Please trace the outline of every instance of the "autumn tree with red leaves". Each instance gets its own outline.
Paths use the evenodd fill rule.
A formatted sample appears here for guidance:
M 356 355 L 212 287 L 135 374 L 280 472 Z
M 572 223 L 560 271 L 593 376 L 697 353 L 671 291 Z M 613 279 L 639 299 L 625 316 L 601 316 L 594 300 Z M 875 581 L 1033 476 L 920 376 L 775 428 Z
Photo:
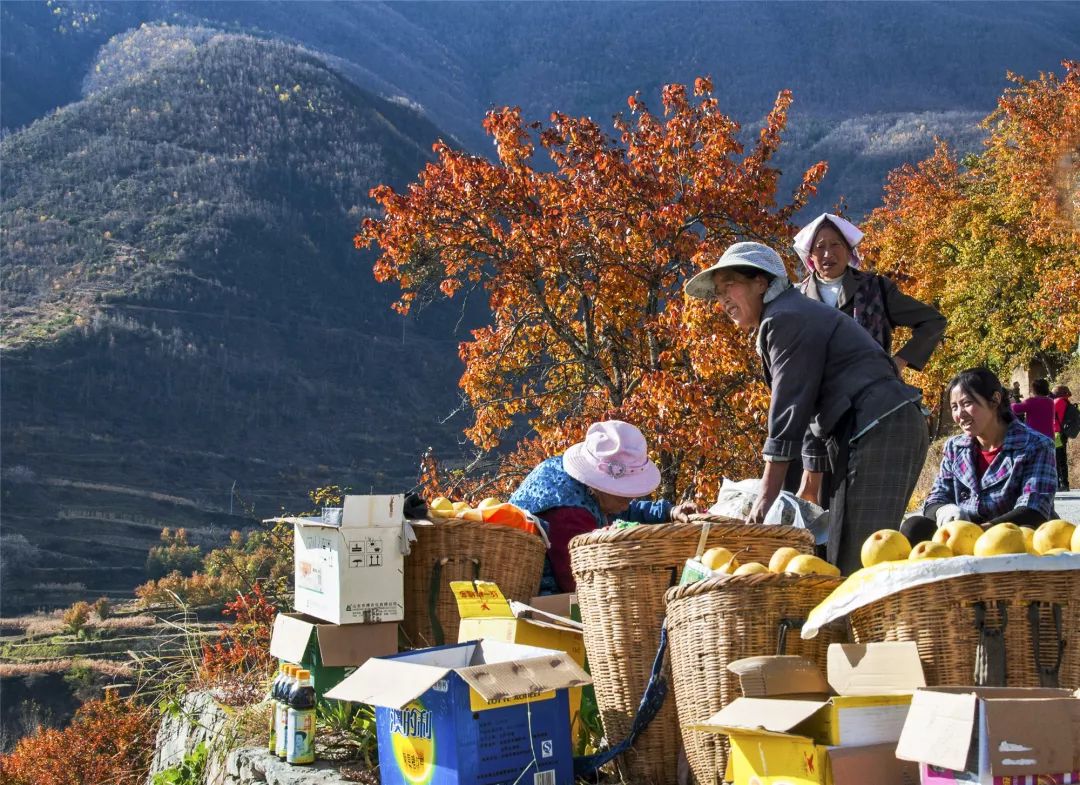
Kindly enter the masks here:
M 1077 347 L 1080 318 L 1080 63 L 1065 61 L 1063 77 L 1047 73 L 1032 81 L 1010 74 L 1014 87 L 1004 92 L 997 109 L 982 122 L 988 133 L 983 151 L 960 160 L 944 142 L 938 144 L 933 155 L 917 165 L 900 167 L 889 176 L 883 206 L 870 214 L 861 250 L 878 271 L 897 276 L 913 296 L 938 303 L 949 320 L 946 338 L 919 379 L 928 392 L 940 391 L 945 381 L 959 369 L 985 363 L 1001 372 L 1038 356 L 1052 369 L 1056 360 Z
M 697 79 L 692 97 L 681 84 L 663 88 L 661 116 L 653 113 L 637 95 L 629 98 L 629 114 L 614 118 L 614 139 L 592 120 L 554 113 L 547 124 L 527 123 L 515 107 L 490 112 L 483 123 L 497 146 L 495 162 L 435 144 L 436 158 L 403 193 L 382 185 L 371 192 L 384 211 L 383 218 L 365 220 L 356 247 L 378 246 L 375 277 L 398 282 L 403 292 L 396 308 L 403 313 L 432 298 L 483 289 L 491 309 L 491 322 L 459 346 L 465 368 L 460 384 L 473 416 L 465 434 L 482 451 L 495 449 L 523 418 L 533 430 L 502 463 L 497 479 L 505 491 L 540 460 L 581 439 L 590 422 L 615 416 L 641 426 L 662 472 L 664 495 L 686 487 L 710 496 L 723 475 L 749 476 L 756 470 L 767 400 L 753 347 L 713 305 L 686 302 L 680 289 L 687 278 L 713 262 L 731 242 L 753 238 L 784 252 L 792 235 L 791 215 L 805 204 L 826 171 L 823 162 L 808 170 L 787 204 L 777 205 L 778 170 L 772 165 L 786 122 L 791 93 L 781 92 L 749 151 L 739 142 L 740 125 L 719 110 L 709 79 Z M 551 168 L 533 165 L 538 145 L 551 161 Z

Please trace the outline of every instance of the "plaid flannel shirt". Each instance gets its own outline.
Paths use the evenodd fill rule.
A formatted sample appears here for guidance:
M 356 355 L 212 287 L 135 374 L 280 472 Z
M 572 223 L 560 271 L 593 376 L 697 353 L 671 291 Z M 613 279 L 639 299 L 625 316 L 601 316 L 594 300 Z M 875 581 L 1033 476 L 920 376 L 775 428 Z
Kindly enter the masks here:
M 1002 449 L 980 479 L 976 479 L 975 452 L 977 445 L 971 437 L 965 435 L 953 436 L 946 444 L 939 472 L 925 504 L 953 504 L 958 505 L 966 518 L 978 522 L 988 521 L 1018 507 L 1030 507 L 1047 517 L 1051 516 L 1057 484 L 1056 461 L 1053 441 L 1016 420 L 1009 423 Z

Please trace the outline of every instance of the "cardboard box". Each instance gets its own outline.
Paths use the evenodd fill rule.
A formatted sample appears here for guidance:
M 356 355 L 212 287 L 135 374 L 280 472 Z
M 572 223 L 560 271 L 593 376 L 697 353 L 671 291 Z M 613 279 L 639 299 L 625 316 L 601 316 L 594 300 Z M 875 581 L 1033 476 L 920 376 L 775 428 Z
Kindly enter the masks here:
M 275 619 L 270 646 L 270 653 L 281 661 L 298 664 L 311 672 L 316 693 L 319 698 L 370 658 L 398 653 L 398 626 L 396 622 L 373 624 L 338 625 L 323 623 L 312 617 L 297 613 L 280 613 Z
M 581 622 L 580 608 L 578 602 L 576 593 L 563 593 L 559 594 L 545 595 L 533 597 L 529 603 L 532 608 L 575 621 Z
M 925 785 L 1002 785 L 1034 783 L 1045 785 L 1080 782 L 1080 699 L 1066 690 L 1043 688 L 953 688 L 938 687 L 917 691 L 897 748 L 897 757 L 919 762 L 921 781 Z
M 739 698 L 692 730 L 726 733 L 731 740 L 731 771 L 736 785 L 860 785 L 871 782 L 883 785 L 914 785 L 917 781 L 917 767 L 895 758 L 895 745 L 903 728 L 913 691 L 925 683 L 915 643 L 833 644 L 828 651 L 828 684 L 840 694 L 822 697 L 817 693 L 823 686 L 819 675 L 812 679 L 803 665 L 788 657 L 752 659 L 778 661 L 774 676 L 753 674 L 750 682 L 740 673 L 742 683 L 758 683 L 766 693 L 770 685 L 789 697 Z
M 566 652 L 580 666 L 584 669 L 586 656 L 583 639 L 583 625 L 568 618 L 543 611 L 505 598 L 495 583 L 483 581 L 453 581 L 450 585 L 457 601 L 461 623 L 459 629 L 459 643 L 474 640 L 492 640 Z M 580 728 L 579 715 L 582 697 L 582 687 L 571 687 L 569 693 L 569 714 L 573 727 L 572 739 L 576 739 Z
M 401 495 L 384 496 L 345 496 L 341 525 L 329 523 L 320 518 L 288 518 L 280 519 L 294 524 L 295 606 L 297 610 L 336 624 L 371 623 L 398 621 L 404 619 L 404 558 L 402 546 L 403 526 L 402 508 L 405 498 Z
M 589 676 L 564 652 L 490 641 L 475 641 L 371 659 L 329 693 L 329 697 L 375 705 L 381 784 L 388 785 L 510 785 L 517 783 L 574 785 L 567 688 L 589 684 Z

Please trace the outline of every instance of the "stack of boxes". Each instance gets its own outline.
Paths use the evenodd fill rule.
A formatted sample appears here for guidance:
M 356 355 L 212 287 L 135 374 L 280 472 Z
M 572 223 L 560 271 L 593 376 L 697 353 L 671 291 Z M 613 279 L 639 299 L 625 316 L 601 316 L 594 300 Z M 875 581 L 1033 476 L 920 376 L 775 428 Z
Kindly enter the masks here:
M 370 496 L 345 496 L 343 508 L 326 510 L 319 518 L 289 517 L 272 520 L 294 525 L 295 612 L 279 614 L 275 622 L 270 649 L 272 655 L 311 671 L 316 694 L 319 698 L 369 658 L 397 653 L 398 623 L 404 617 L 403 495 L 378 495 Z

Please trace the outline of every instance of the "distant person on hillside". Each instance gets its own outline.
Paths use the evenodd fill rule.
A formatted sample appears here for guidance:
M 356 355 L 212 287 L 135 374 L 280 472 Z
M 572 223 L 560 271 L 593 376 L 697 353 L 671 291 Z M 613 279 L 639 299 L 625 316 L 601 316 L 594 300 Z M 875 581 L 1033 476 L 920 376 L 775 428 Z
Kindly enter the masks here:
M 1012 404 L 1011 409 L 1014 415 L 1024 415 L 1024 421 L 1027 426 L 1050 439 L 1054 439 L 1054 402 L 1050 395 L 1050 388 L 1046 379 L 1039 378 L 1032 383 L 1033 395 L 1022 402 Z
M 938 528 L 953 520 L 968 520 L 988 527 L 1003 521 L 1034 528 L 1052 516 L 1057 482 L 1053 442 L 1046 437 L 1021 424 L 1014 416 L 1007 401 L 1007 392 L 996 376 L 987 368 L 974 368 L 963 371 L 952 379 L 945 390 L 951 413 L 962 433 L 947 440 L 938 475 L 926 500 L 921 516 L 913 516 L 904 520 L 900 530 L 914 543 L 930 539 Z
M 1012 387 L 1011 395 L 1012 403 L 1020 403 L 1023 399 L 1019 382 L 1014 380 Z
M 1058 385 L 1053 389 L 1054 413 L 1054 437 L 1055 441 L 1059 490 L 1068 490 L 1070 486 L 1068 471 L 1067 443 L 1070 439 L 1075 438 L 1080 434 L 1080 411 L 1075 404 L 1071 404 L 1071 391 L 1066 385 Z
M 860 261 L 857 246 L 864 235 L 855 225 L 840 217 L 827 213 L 821 215 L 801 230 L 794 238 L 794 249 L 808 269 L 808 276 L 798 285 L 801 292 L 809 298 L 820 301 L 853 317 L 893 359 L 898 369 L 902 370 L 907 366 L 920 371 L 942 339 L 946 326 L 946 319 L 936 309 L 901 292 L 893 281 L 882 275 L 857 269 Z M 912 328 L 912 336 L 894 355 L 892 351 L 892 331 L 897 325 Z

